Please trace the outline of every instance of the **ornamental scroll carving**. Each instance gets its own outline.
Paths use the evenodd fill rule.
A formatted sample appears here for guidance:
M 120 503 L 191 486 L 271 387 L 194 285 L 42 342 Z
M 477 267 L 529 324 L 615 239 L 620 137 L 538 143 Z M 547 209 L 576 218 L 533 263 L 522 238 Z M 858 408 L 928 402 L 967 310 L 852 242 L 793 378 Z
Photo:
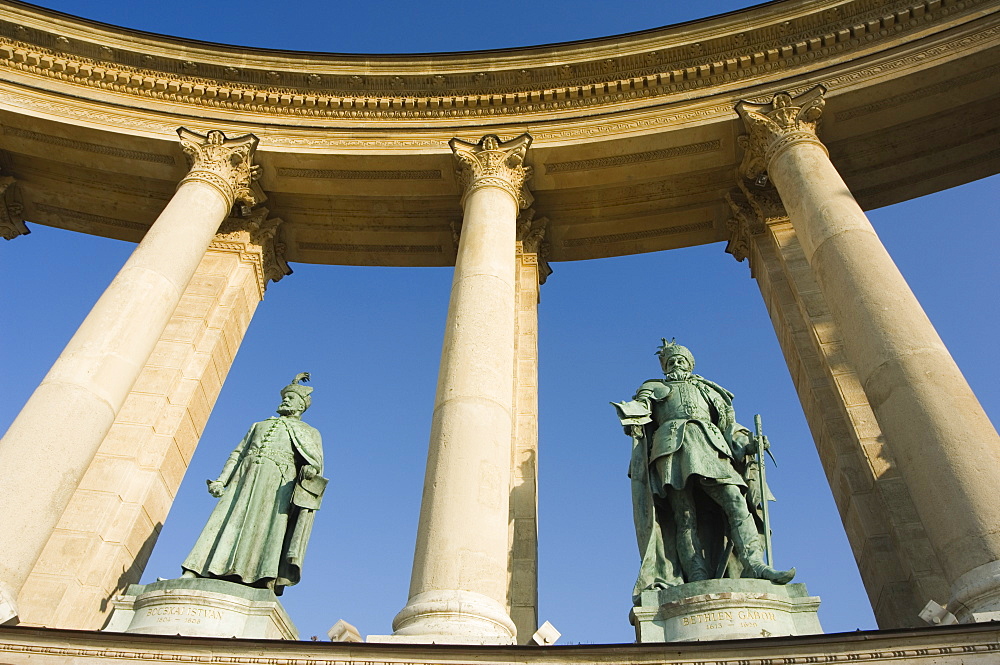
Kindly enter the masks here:
M 250 185 L 259 177 L 260 167 L 252 164 L 253 154 L 259 142 L 252 133 L 228 139 L 222 131 L 210 130 L 205 136 L 182 127 L 177 129 L 182 148 L 190 166 L 190 171 L 181 181 L 181 185 L 190 181 L 198 181 L 216 187 L 231 205 L 239 203 L 245 215 L 256 202 Z
M 26 235 L 30 232 L 23 220 L 23 206 L 20 201 L 15 179 L 10 176 L 0 176 L 0 236 L 7 240 L 11 240 L 20 235 Z
M 449 142 L 455 157 L 459 163 L 459 181 L 463 188 L 462 204 L 476 190 L 487 187 L 501 188 L 509 193 L 517 202 L 520 209 L 528 208 L 533 200 L 525 185 L 532 172 L 531 167 L 523 165 L 526 152 L 532 141 L 531 136 L 526 133 L 504 143 L 495 135 L 486 135 L 476 145 L 453 137 Z
M 293 272 L 285 260 L 286 244 L 282 241 L 279 227 L 284 221 L 278 218 L 270 218 L 268 209 L 261 207 L 253 210 L 248 217 L 230 217 L 224 220 L 211 244 L 212 249 L 238 251 L 242 259 L 254 265 L 262 298 L 268 281 L 276 282 Z
M 825 149 L 816 134 L 817 125 L 823 112 L 825 87 L 819 85 L 793 98 L 789 93 L 777 93 L 770 104 L 759 105 L 741 101 L 734 107 L 746 125 L 749 134 L 739 137 L 739 143 L 746 153 L 740 168 L 741 175 L 751 180 L 761 180 L 775 156 L 794 144 L 805 142 L 816 144 Z

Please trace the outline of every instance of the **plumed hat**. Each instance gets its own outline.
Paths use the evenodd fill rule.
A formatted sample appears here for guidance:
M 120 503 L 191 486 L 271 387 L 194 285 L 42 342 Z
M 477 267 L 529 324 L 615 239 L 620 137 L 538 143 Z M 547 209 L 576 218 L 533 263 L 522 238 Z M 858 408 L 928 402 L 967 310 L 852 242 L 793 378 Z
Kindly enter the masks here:
M 313 388 L 301 384 L 300 382 L 310 381 L 310 373 L 298 373 L 291 383 L 282 389 L 280 394 L 284 397 L 286 393 L 292 392 L 302 398 L 306 410 L 311 406 L 311 395 Z
M 661 365 L 668 358 L 675 355 L 681 355 L 687 358 L 693 370 L 695 363 L 694 358 L 689 349 L 676 343 L 674 338 L 669 343 L 665 338 L 661 338 L 662 344 L 660 348 L 655 353 L 660 357 Z

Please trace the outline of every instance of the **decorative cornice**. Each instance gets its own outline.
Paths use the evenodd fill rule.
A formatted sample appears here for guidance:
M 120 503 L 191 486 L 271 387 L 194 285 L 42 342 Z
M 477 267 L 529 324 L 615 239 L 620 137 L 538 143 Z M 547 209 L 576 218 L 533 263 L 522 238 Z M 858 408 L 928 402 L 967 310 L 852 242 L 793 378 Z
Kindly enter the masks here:
M 268 50 L 216 47 L 169 38 L 135 38 L 129 31 L 53 22 L 46 26 L 47 12 L 39 9 L 0 7 L 0 67 L 125 95 L 250 113 L 366 120 L 457 118 L 558 113 L 577 107 L 593 112 L 595 106 L 630 104 L 731 82 L 750 82 L 802 64 L 819 65 L 825 60 L 839 61 L 853 51 L 873 49 L 882 41 L 900 39 L 956 14 L 975 15 L 976 8 L 989 0 L 846 0 L 838 4 L 795 5 L 791 11 L 758 12 L 739 21 L 722 17 L 706 20 L 696 30 L 666 28 L 645 33 L 535 49 L 510 49 L 488 56 L 461 53 L 436 56 L 347 56 L 282 53 L 273 66 L 247 67 L 245 61 L 267 62 Z
M 212 130 L 203 135 L 181 127 L 176 130 L 191 170 L 179 183 L 179 187 L 190 181 L 203 182 L 216 188 L 225 197 L 230 207 L 239 202 L 247 214 L 256 201 L 251 188 L 251 183 L 259 177 L 260 169 L 252 164 L 253 155 L 258 143 L 257 137 L 249 134 L 227 139 L 222 131 Z
M 475 144 L 455 138 L 448 142 L 459 165 L 458 174 L 463 190 L 462 201 L 463 205 L 468 196 L 481 188 L 498 188 L 507 192 L 517 203 L 520 209 L 527 208 L 533 200 L 524 183 L 531 177 L 531 167 L 523 165 L 526 152 L 532 141 L 531 136 L 526 133 L 505 142 L 500 140 L 498 136 L 490 134 L 483 137 Z
M 736 104 L 735 108 L 744 122 L 750 135 L 741 136 L 739 142 L 746 152 L 739 170 L 743 176 L 752 180 L 758 180 L 765 174 L 773 159 L 788 148 L 801 143 L 812 143 L 826 149 L 816 135 L 816 128 L 823 111 L 826 88 L 820 84 L 794 98 L 786 92 L 776 94 L 770 104 L 753 104 L 743 101 Z
M 239 252 L 241 258 L 254 266 L 261 299 L 270 280 L 276 282 L 293 272 L 285 260 L 286 245 L 279 238 L 279 230 L 282 220 L 277 218 L 270 218 L 268 209 L 261 207 L 251 211 L 248 217 L 230 217 L 224 220 L 210 246 L 213 249 Z
M 537 142 L 589 141 L 599 137 L 651 132 L 685 123 L 702 122 L 731 117 L 733 106 L 727 101 L 661 106 L 664 101 L 650 100 L 649 107 L 626 115 L 612 116 L 623 107 L 619 104 L 600 109 L 582 109 L 586 121 L 578 123 L 539 124 L 532 128 L 532 135 Z M 898 57 L 883 58 L 863 67 L 841 67 L 852 47 L 848 44 L 843 55 L 838 49 L 836 59 L 823 74 L 822 80 L 828 89 L 835 91 L 856 86 L 867 80 L 880 80 L 899 75 L 909 68 L 923 66 L 939 59 L 947 59 L 994 42 L 1000 35 L 1000 26 L 992 25 L 942 39 L 937 38 L 921 48 L 902 52 Z M 422 122 L 421 134 L 364 135 L 354 131 L 325 131 L 322 136 L 304 136 L 283 132 L 268 134 L 268 145 L 275 148 L 296 149 L 305 148 L 383 150 L 418 150 L 435 149 L 452 134 L 448 129 L 428 132 L 427 119 L 440 116 L 407 115 L 408 111 L 395 112 L 384 103 L 361 121 L 366 123 L 383 118 L 394 124 L 412 117 Z M 0 102 L 14 107 L 70 118 L 78 122 L 95 122 L 143 132 L 170 133 L 177 127 L 168 116 L 164 122 L 154 115 L 140 116 L 108 107 L 52 100 L 40 91 L 16 93 L 10 90 L 1 90 Z M 767 86 L 760 91 L 762 96 L 786 77 L 794 75 L 781 61 L 754 80 L 738 81 L 739 85 L 757 84 Z M 525 122 L 536 113 L 520 107 L 509 107 L 503 112 Z M 807 55 L 792 56 L 789 66 L 808 60 L 814 68 L 823 64 L 823 58 L 810 59 Z M 266 113 L 266 108 L 229 106 L 220 107 L 228 111 Z M 783 86 L 791 95 L 809 90 L 809 85 L 791 87 Z M 556 111 L 564 113 L 576 102 L 568 97 Z M 420 109 L 419 100 L 406 100 L 406 108 Z M 897 22 L 904 36 L 914 25 Z M 866 34 L 875 45 L 883 35 Z M 325 114 L 337 118 L 347 118 L 342 114 Z M 923 16 L 939 17 L 937 12 Z M 318 109 L 313 115 L 324 116 Z
M 0 176 L 0 236 L 7 240 L 11 240 L 16 237 L 30 233 L 22 217 L 23 207 L 20 201 L 15 178 L 9 176 Z

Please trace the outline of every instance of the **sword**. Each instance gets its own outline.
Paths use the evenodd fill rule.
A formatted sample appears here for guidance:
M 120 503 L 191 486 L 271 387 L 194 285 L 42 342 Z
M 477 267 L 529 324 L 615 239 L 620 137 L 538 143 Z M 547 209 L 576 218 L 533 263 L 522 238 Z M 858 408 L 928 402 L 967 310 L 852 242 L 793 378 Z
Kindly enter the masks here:
M 754 417 L 755 433 L 755 439 L 758 444 L 758 471 L 761 490 L 762 512 L 763 518 L 764 540 L 767 565 L 774 567 L 769 514 L 768 495 L 766 480 L 764 455 L 765 451 L 769 453 L 769 442 L 762 432 L 761 416 L 757 413 Z

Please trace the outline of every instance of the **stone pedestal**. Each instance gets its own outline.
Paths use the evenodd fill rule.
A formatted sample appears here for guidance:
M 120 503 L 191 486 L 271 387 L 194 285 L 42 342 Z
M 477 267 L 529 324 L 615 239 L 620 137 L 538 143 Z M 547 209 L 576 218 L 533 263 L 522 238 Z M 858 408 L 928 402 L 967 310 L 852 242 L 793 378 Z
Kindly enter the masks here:
M 634 607 L 630 613 L 630 622 L 636 627 L 636 643 L 692 641 L 706 641 L 814 634 L 823 633 L 817 614 L 820 598 L 808 595 L 805 584 L 776 585 L 767 580 L 749 579 L 722 579 L 696 582 L 661 590 L 644 591 L 641 596 L 641 606 Z
M 202 578 L 185 578 L 160 581 L 145 585 L 131 585 L 123 596 L 119 596 L 113 601 L 114 609 L 108 625 L 104 630 L 116 632 L 204 637 L 233 637 L 240 638 L 298 640 L 298 632 L 273 592 L 219 580 Z

